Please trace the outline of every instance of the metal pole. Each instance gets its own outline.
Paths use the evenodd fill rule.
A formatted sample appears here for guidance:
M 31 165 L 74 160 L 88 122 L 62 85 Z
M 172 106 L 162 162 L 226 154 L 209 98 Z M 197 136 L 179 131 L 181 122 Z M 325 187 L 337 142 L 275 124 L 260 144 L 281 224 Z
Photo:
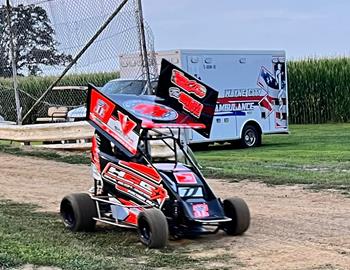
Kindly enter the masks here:
M 17 124 L 20 125 L 22 124 L 22 120 L 21 109 L 19 94 L 18 89 L 17 70 L 16 61 L 16 56 L 15 52 L 14 39 L 12 31 L 11 18 L 11 9 L 10 0 L 6 0 L 7 12 L 7 22 L 9 31 L 10 47 L 10 58 L 12 66 L 12 73 L 13 85 L 15 96 L 16 109 L 17 117 Z
M 146 41 L 145 37 L 144 24 L 142 6 L 142 0 L 137 0 L 138 5 L 138 9 L 139 17 L 138 15 L 140 29 L 139 30 L 141 39 L 141 43 L 142 57 L 144 71 L 146 75 L 146 80 L 147 94 L 150 95 L 152 94 L 152 90 L 151 83 L 149 67 L 148 59 L 148 55 Z
M 47 94 L 64 76 L 79 59 L 87 50 L 99 36 L 107 27 L 114 18 L 121 10 L 128 1 L 129 0 L 123 0 L 123 1 L 116 9 L 100 28 L 98 30 L 95 34 L 87 43 L 79 53 L 74 57 L 72 61 L 65 69 L 62 73 L 48 88 L 34 104 L 32 107 L 26 114 L 23 118 L 24 121 L 39 103 L 40 103 Z

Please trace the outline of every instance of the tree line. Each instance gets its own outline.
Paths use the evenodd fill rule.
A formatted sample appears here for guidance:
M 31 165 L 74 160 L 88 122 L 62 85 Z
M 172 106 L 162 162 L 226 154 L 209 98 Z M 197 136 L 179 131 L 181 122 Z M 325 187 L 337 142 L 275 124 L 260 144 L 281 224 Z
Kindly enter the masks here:
M 59 44 L 55 37 L 55 31 L 52 25 L 46 10 L 39 6 L 33 5 L 20 5 L 8 8 L 4 5 L 0 6 L 0 31 L 1 35 L 0 44 L 0 77 L 12 77 L 11 48 L 11 35 L 13 39 L 14 59 L 18 76 L 29 75 L 36 76 L 42 74 L 42 67 L 47 66 L 60 66 L 68 64 L 72 59 L 71 55 L 59 52 L 57 48 Z M 8 24 L 8 15 L 10 18 L 10 24 Z

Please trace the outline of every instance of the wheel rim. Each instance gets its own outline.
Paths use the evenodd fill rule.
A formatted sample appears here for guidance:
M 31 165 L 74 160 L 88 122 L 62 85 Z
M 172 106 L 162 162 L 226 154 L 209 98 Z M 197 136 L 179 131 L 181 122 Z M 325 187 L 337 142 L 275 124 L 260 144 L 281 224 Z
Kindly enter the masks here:
M 246 145 L 249 146 L 249 147 L 254 145 L 256 141 L 256 135 L 254 131 L 250 129 L 248 129 L 245 134 L 244 139 Z
M 235 231 L 237 226 L 237 221 L 236 212 L 233 206 L 226 202 L 225 200 L 223 207 L 224 205 L 224 212 L 226 216 L 232 219 L 231 221 L 224 223 L 223 228 L 223 229 L 226 233 L 230 233 L 230 231 Z
M 65 202 L 62 207 L 61 213 L 64 223 L 67 227 L 72 227 L 74 226 L 76 221 L 72 205 L 68 202 Z
M 139 230 L 141 241 L 147 244 L 150 242 L 151 236 L 152 234 L 148 222 L 143 219 L 142 218 L 139 222 Z

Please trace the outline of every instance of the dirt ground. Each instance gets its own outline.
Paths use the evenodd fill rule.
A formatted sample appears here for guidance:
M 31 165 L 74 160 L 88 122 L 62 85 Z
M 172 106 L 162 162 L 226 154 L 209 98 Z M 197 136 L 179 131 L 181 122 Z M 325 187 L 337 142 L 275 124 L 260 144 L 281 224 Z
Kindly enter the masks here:
M 245 181 L 238 183 L 229 183 L 217 180 L 208 180 L 211 186 L 218 196 L 223 198 L 236 195 L 245 199 L 250 207 L 252 219 L 251 227 L 245 235 L 240 237 L 227 237 L 222 233 L 193 240 L 170 241 L 170 245 L 192 251 L 192 257 L 203 258 L 210 266 L 218 268 L 225 267 L 236 269 L 350 269 L 350 199 L 334 191 L 313 192 L 306 190 L 301 186 L 283 186 L 269 187 L 264 184 Z M 88 166 L 78 165 L 72 165 L 39 159 L 0 154 L 0 198 L 5 198 L 20 202 L 31 202 L 42 206 L 44 211 L 58 211 L 58 206 L 61 199 L 65 194 L 87 190 L 91 185 L 90 170 Z

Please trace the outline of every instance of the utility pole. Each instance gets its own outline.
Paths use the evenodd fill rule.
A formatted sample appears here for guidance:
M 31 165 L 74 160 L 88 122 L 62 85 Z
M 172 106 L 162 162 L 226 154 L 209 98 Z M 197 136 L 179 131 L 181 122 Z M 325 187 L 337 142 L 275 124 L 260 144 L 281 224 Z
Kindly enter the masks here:
M 138 24 L 140 29 L 139 29 L 141 45 L 141 50 L 143 66 L 143 70 L 146 76 L 146 82 L 147 94 L 150 95 L 152 94 L 152 90 L 151 83 L 149 66 L 148 57 L 147 47 L 145 35 L 144 24 L 142 6 L 142 0 L 137 0 L 138 8 L 138 18 L 139 22 Z
M 17 115 L 17 124 L 20 125 L 22 124 L 22 117 L 21 113 L 22 109 L 21 108 L 19 95 L 18 88 L 17 69 L 16 64 L 16 56 L 14 42 L 14 37 L 12 31 L 11 18 L 11 14 L 12 8 L 10 2 L 10 0 L 6 0 L 7 12 L 7 22 L 9 31 L 10 45 L 10 58 L 12 65 L 12 72 L 13 86 L 15 94 L 16 111 Z

